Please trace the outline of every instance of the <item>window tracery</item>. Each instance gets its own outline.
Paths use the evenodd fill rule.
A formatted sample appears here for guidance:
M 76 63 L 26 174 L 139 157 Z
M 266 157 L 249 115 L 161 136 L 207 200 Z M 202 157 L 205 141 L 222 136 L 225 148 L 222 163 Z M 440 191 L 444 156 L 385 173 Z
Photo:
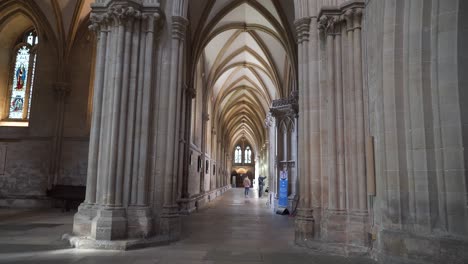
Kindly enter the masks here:
M 39 42 L 38 36 L 34 30 L 30 30 L 25 33 L 17 44 L 14 49 L 14 59 L 12 63 L 12 70 L 10 79 L 11 81 L 9 88 L 8 112 L 7 119 L 12 120 L 28 120 L 30 115 L 30 109 L 34 85 L 34 81 L 37 57 L 37 45 Z
M 240 146 L 237 146 L 235 150 L 235 163 L 242 163 L 242 151 Z
M 244 161 L 245 159 L 245 163 L 251 163 L 251 159 L 252 153 L 250 147 L 251 146 L 247 146 L 244 152 L 245 156 Z

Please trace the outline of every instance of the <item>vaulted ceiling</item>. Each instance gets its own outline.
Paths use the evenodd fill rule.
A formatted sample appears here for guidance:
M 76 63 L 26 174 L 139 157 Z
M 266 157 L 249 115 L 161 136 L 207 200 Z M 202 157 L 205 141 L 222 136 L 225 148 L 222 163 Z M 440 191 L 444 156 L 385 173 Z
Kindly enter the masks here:
M 213 107 L 217 124 L 229 139 L 231 147 L 243 137 L 250 141 L 258 149 L 259 145 L 265 142 L 267 136 L 264 126 L 264 120 L 271 104 L 272 100 L 288 96 L 292 85 L 295 81 L 295 60 L 294 41 L 291 28 L 293 15 L 293 1 L 263 0 L 209 0 L 205 1 L 197 0 L 197 4 L 190 8 L 190 14 L 195 57 L 198 63 L 203 63 L 207 86 L 206 88 Z
M 35 26 L 39 32 L 41 37 L 46 37 L 52 41 L 52 45 L 56 47 L 60 60 L 65 59 L 68 55 L 75 40 L 76 34 L 81 26 L 87 26 L 86 19 L 91 10 L 90 4 L 95 0 L 0 0 L 0 11 L 9 23 L 15 19 L 15 23 L 24 20 L 28 22 L 23 25 L 20 22 L 20 26 L 28 27 Z
M 57 40 L 62 43 L 66 50 L 64 52 L 70 49 L 79 27 L 85 20 L 91 10 L 90 4 L 95 0 L 33 0 L 48 20 Z

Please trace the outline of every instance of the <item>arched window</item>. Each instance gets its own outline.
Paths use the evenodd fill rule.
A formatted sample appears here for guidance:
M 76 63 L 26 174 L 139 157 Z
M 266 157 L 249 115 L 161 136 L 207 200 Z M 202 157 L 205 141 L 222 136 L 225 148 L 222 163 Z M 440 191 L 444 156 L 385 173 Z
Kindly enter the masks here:
M 29 30 L 19 40 L 15 47 L 10 78 L 11 82 L 9 86 L 7 120 L 27 120 L 29 119 L 32 94 L 34 83 L 35 70 L 37 55 L 38 36 L 34 30 Z
M 251 159 L 252 153 L 250 147 L 251 146 L 247 146 L 245 152 L 244 151 L 245 155 L 245 163 L 251 163 Z
M 235 150 L 235 163 L 242 163 L 242 151 L 240 146 L 237 146 Z

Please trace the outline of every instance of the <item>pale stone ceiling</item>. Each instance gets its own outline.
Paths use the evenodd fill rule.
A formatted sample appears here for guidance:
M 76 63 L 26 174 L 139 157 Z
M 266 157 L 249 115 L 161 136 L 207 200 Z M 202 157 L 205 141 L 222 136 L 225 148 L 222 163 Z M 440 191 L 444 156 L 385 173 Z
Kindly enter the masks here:
M 293 8 L 292 1 L 262 0 L 233 1 L 229 0 L 196 0 L 192 1 L 189 15 L 195 44 L 197 41 L 196 36 L 200 34 L 207 37 L 199 40 L 203 48 L 199 55 L 203 55 L 205 72 L 208 84 L 211 90 L 211 99 L 216 111 L 216 116 L 228 131 L 229 137 L 233 143 L 244 135 L 255 145 L 265 141 L 266 137 L 263 125 L 264 119 L 272 100 L 288 95 L 290 80 L 294 74 L 293 42 L 291 33 L 286 34 L 292 30 Z M 46 17 L 58 41 L 64 44 L 65 48 L 64 53 L 70 50 L 78 29 L 90 11 L 90 4 L 95 0 L 34 0 Z
M 83 22 L 91 10 L 90 5 L 95 0 L 33 0 L 43 13 L 48 20 L 49 23 L 57 40 L 69 49 L 73 42 L 77 31 L 82 22 Z
M 197 43 L 197 36 L 203 35 L 206 39 L 200 40 L 203 50 L 200 55 L 203 59 L 208 88 L 211 92 L 211 99 L 219 124 L 227 129 L 227 133 L 232 145 L 244 136 L 257 148 L 266 140 L 266 133 L 264 127 L 264 119 L 269 110 L 272 100 L 288 96 L 291 80 L 294 75 L 294 59 L 293 52 L 294 41 L 288 31 L 291 27 L 293 5 L 292 1 L 259 0 L 243 1 L 217 0 L 215 1 L 205 1 L 203 6 L 201 1 L 197 1 L 198 6 L 190 9 L 191 22 L 195 30 L 194 38 Z M 198 14 L 204 13 L 205 17 Z

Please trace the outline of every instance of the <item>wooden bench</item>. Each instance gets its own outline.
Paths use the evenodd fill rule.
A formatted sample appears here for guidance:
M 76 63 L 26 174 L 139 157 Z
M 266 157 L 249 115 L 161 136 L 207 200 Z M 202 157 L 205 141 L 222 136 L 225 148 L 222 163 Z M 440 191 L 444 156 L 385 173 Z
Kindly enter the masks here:
M 51 190 L 47 190 L 47 196 L 51 197 L 51 198 L 63 201 L 63 211 L 70 211 L 71 208 L 77 208 L 80 203 L 84 201 L 86 192 L 86 186 L 58 185 L 54 185 Z

